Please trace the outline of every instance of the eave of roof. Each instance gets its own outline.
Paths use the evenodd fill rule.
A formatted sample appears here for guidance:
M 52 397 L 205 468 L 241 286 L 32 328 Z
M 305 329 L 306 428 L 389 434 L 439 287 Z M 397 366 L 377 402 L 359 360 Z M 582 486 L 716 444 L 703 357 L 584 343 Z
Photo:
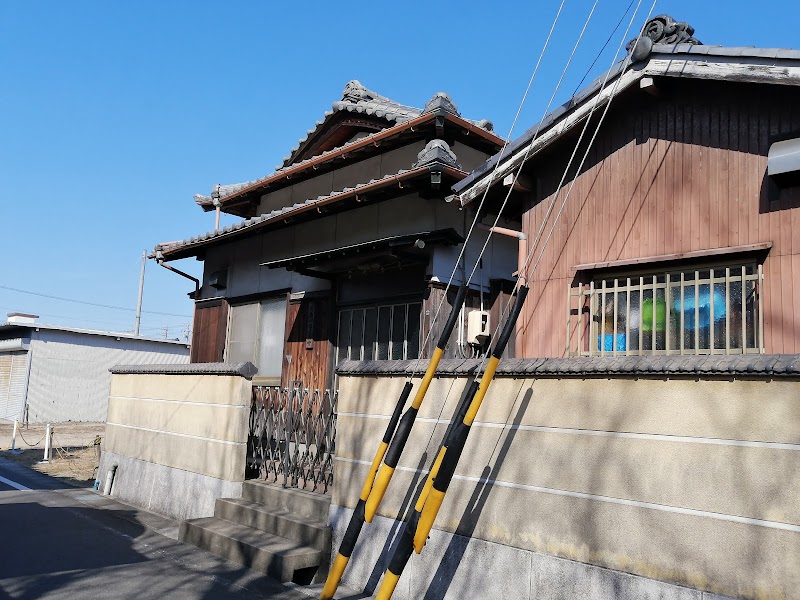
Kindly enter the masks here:
M 676 77 L 788 85 L 800 85 L 800 50 L 712 46 L 685 44 L 654 44 L 651 53 L 644 60 L 633 63 L 623 74 L 624 60 L 616 64 L 607 74 L 603 74 L 561 106 L 553 111 L 502 150 L 473 171 L 468 177 L 454 185 L 453 189 L 464 206 L 482 193 L 484 189 L 500 181 L 524 160 L 528 160 L 582 122 L 591 111 L 605 105 L 614 89 L 613 82 L 620 79 L 616 95 L 629 88 L 643 77 L 652 76 Z M 600 91 L 607 76 L 609 82 Z M 495 171 L 498 161 L 502 165 Z
M 461 117 L 443 109 L 437 109 L 412 119 L 388 128 L 300 162 L 279 169 L 265 178 L 221 187 L 220 207 L 224 207 L 247 201 L 247 197 L 255 192 L 259 197 L 268 191 L 268 188 L 278 189 L 317 175 L 319 167 L 340 159 L 345 159 L 373 145 L 377 147 L 380 143 L 427 125 L 440 116 L 452 123 L 498 147 L 502 146 L 503 140 L 493 133 Z M 215 209 L 213 199 L 209 196 L 195 195 L 195 201 L 207 212 Z
M 114 338 L 119 339 L 124 339 L 147 342 L 154 342 L 172 345 L 179 345 L 188 347 L 188 343 L 176 340 L 138 336 L 129 333 L 88 329 L 46 324 L 42 323 L 23 324 L 9 323 L 0 323 L 0 334 L 25 330 L 29 332 L 33 330 L 39 330 L 56 331 Z
M 407 170 L 401 170 L 396 173 L 327 195 L 311 199 L 258 216 L 244 220 L 219 230 L 210 232 L 184 240 L 157 245 L 150 257 L 165 260 L 174 260 L 194 255 L 199 248 L 224 241 L 256 230 L 287 221 L 310 211 L 322 212 L 325 207 L 352 198 L 358 200 L 358 196 L 369 193 L 427 175 L 434 171 L 440 172 L 454 179 L 460 179 L 466 176 L 467 172 L 441 162 L 436 161 Z

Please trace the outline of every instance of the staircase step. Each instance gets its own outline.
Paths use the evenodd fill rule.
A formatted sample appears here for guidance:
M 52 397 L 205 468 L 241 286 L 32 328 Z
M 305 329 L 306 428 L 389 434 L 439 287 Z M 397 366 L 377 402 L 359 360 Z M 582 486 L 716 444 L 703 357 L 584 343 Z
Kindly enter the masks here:
M 253 480 L 248 480 L 243 483 L 242 498 L 289 512 L 292 512 L 301 517 L 309 517 L 317 521 L 327 521 L 331 500 L 329 496 L 296 489 L 284 488 L 280 485 Z
M 238 564 L 251 568 L 283 582 L 294 580 L 298 583 L 309 583 L 323 559 L 323 552 L 288 539 L 270 534 L 216 517 L 208 517 L 183 521 L 180 526 L 179 541 L 192 544 Z
M 331 532 L 326 520 L 319 520 L 312 517 L 302 517 L 293 512 L 244 499 L 217 499 L 214 515 L 225 520 L 307 545 L 323 552 L 329 550 Z

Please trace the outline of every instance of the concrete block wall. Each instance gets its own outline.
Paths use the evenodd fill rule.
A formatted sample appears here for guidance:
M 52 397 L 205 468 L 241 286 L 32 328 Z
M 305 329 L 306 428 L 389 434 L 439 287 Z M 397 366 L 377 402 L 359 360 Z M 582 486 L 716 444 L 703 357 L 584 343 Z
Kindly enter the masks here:
M 104 452 L 100 472 L 101 479 L 112 465 L 118 466 L 111 494 L 138 506 L 179 519 L 211 516 L 216 497 L 240 497 L 245 470 L 249 415 L 251 399 L 251 380 L 236 372 L 202 373 L 202 369 L 214 370 L 207 365 L 186 365 L 183 372 L 175 367 L 165 368 L 165 373 L 114 373 L 112 377 Z
M 521 598 L 712 598 L 714 593 L 739 598 L 800 598 L 800 403 L 800 381 L 795 377 L 720 375 L 685 376 L 571 375 L 539 377 L 505 374 L 495 380 L 480 411 L 447 498 L 438 517 L 429 548 L 414 558 L 400 582 L 398 598 L 458 598 L 475 585 Z M 340 370 L 336 460 L 331 519 L 336 540 L 340 539 L 405 377 L 344 373 Z M 418 485 L 440 442 L 468 378 L 455 374 L 434 380 L 381 509 L 382 525 L 367 526 L 343 582 L 357 590 L 376 582 L 375 564 L 414 496 L 408 490 Z M 447 558 L 442 546 L 457 548 Z M 572 590 L 559 596 L 556 589 Z

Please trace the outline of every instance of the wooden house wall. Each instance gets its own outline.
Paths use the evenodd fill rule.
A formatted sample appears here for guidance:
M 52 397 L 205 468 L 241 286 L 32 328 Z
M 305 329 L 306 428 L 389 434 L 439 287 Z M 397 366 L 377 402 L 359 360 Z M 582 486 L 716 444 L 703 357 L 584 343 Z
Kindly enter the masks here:
M 323 390 L 331 387 L 333 337 L 332 312 L 332 301 L 329 293 L 288 301 L 287 306 L 284 351 L 285 356 L 291 356 L 291 362 L 284 360 L 281 386 L 290 387 L 298 383 L 306 388 Z
M 776 189 L 766 176 L 768 146 L 779 136 L 790 134 L 800 137 L 800 90 L 782 86 L 682 81 L 662 86 L 664 94 L 658 99 L 637 91 L 632 98 L 621 98 L 609 113 L 581 174 L 574 181 L 575 185 L 553 235 L 531 280 L 531 290 L 519 327 L 523 357 L 564 356 L 566 341 L 566 291 L 574 276 L 576 265 L 769 242 L 773 245 L 764 264 L 765 287 L 763 299 L 766 353 L 800 353 L 800 188 Z M 522 226 L 532 244 L 575 143 L 567 139 L 560 147 L 528 164 L 528 171 L 539 180 L 538 194 L 530 199 Z M 571 183 L 569 177 L 544 230 L 545 238 Z
M 226 340 L 228 304 L 225 300 L 220 299 L 197 304 L 194 312 L 192 342 L 190 349 L 190 362 L 195 363 L 218 362 L 223 361 Z

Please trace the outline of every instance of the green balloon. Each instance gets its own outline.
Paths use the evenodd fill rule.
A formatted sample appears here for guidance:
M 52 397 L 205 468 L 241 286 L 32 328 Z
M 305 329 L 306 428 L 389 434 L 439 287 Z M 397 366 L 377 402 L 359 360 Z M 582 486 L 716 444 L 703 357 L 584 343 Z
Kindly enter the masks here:
M 642 326 L 642 330 L 650 333 L 653 329 L 653 301 L 651 297 L 650 299 L 643 300 L 641 314 Z M 660 298 L 656 300 L 656 310 L 655 323 L 657 332 L 663 332 L 666 328 L 666 304 L 664 300 Z

